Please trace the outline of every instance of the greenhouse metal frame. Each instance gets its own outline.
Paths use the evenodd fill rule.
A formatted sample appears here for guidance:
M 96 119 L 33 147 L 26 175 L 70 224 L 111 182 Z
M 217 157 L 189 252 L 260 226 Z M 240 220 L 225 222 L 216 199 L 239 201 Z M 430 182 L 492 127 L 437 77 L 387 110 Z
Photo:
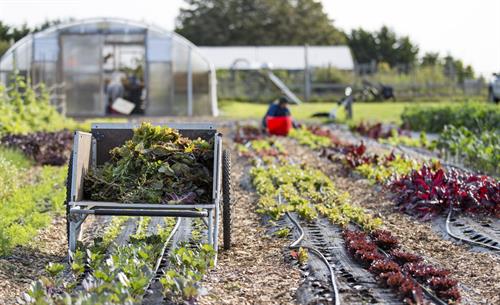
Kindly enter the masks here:
M 30 34 L 14 44 L 0 59 L 0 82 L 8 85 L 15 73 L 28 77 L 33 84 L 45 83 L 49 87 L 57 84 L 64 85 L 67 103 L 66 108 L 67 114 L 73 116 L 104 116 L 110 114 L 109 107 L 111 103 L 106 88 L 114 74 L 119 74 L 126 84 L 137 83 L 136 88 L 130 90 L 129 95 L 137 100 L 136 109 L 143 110 L 136 113 L 152 116 L 218 116 L 215 69 L 209 60 L 204 57 L 196 46 L 183 37 L 153 25 L 115 18 L 95 18 L 56 25 L 38 33 Z

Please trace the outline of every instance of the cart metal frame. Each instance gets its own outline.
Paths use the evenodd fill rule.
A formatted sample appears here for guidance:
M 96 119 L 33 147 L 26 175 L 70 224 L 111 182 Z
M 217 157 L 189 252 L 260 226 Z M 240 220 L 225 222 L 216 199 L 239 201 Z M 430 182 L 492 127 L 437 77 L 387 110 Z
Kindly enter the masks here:
M 207 139 L 214 138 L 213 186 L 211 203 L 201 203 L 185 205 L 174 205 L 143 203 L 136 203 L 128 204 L 112 202 L 88 201 L 83 198 L 83 178 L 89 168 L 104 164 L 110 148 L 121 145 L 133 135 L 133 128 L 139 127 L 140 123 L 104 123 L 92 125 L 91 133 L 75 131 L 72 157 L 72 168 L 70 168 L 71 187 L 70 196 L 68 200 L 68 244 L 69 258 L 71 259 L 76 248 L 77 241 L 81 236 L 81 227 L 88 215 L 115 216 L 149 216 L 172 217 L 197 217 L 202 218 L 207 227 L 208 235 L 208 243 L 212 245 L 217 253 L 218 249 L 218 240 L 219 214 L 222 197 L 222 134 L 217 132 L 216 128 L 210 124 L 188 123 L 176 124 L 172 123 L 166 124 L 152 124 L 158 126 L 166 126 L 179 130 L 181 134 L 193 138 L 201 137 Z

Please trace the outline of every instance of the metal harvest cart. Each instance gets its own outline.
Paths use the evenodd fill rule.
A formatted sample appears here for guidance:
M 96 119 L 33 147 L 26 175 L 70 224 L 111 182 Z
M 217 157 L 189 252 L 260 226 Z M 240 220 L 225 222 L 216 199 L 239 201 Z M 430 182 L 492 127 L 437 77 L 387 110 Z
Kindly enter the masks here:
M 88 215 L 115 216 L 148 216 L 171 217 L 198 217 L 202 218 L 207 227 L 208 241 L 217 252 L 218 246 L 218 234 L 219 212 L 222 211 L 223 229 L 223 241 L 224 249 L 229 249 L 231 240 L 231 208 L 230 155 L 227 150 L 222 151 L 222 136 L 213 125 L 192 123 L 172 124 L 164 124 L 164 125 L 178 130 L 184 136 L 192 139 L 201 138 L 207 140 L 213 139 L 214 144 L 212 201 L 193 204 L 175 205 L 143 203 L 137 203 L 129 204 L 113 202 L 89 201 L 83 196 L 83 178 L 89 168 L 102 165 L 110 158 L 109 151 L 113 148 L 121 145 L 133 136 L 133 128 L 139 127 L 139 124 L 122 123 L 104 123 L 102 124 L 92 124 L 91 133 L 83 132 L 76 132 L 74 138 L 74 145 L 68 169 L 67 196 L 67 228 L 70 260 L 75 250 L 77 241 L 80 237 L 82 225 Z

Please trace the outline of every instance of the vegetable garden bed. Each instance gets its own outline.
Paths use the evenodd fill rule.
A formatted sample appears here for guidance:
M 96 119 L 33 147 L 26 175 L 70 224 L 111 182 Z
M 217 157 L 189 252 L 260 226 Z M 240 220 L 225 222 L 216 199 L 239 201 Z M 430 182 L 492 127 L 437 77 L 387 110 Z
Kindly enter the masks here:
M 388 304 L 428 302 L 435 304 L 494 304 L 498 302 L 500 257 L 492 251 L 478 250 L 465 244 L 453 241 L 434 226 L 436 219 L 445 220 L 449 209 L 453 208 L 458 221 L 479 221 L 498 217 L 498 181 L 492 177 L 451 168 L 415 150 L 406 155 L 392 143 L 361 138 L 341 129 L 310 128 L 292 131 L 291 138 L 268 138 L 256 129 L 242 126 L 239 130 L 231 123 L 223 133 L 236 137 L 236 143 L 230 143 L 234 162 L 233 186 L 238 199 L 233 211 L 233 227 L 236 232 L 231 251 L 219 251 L 217 269 L 210 271 L 213 249 L 199 245 L 207 242 L 207 233 L 199 223 L 185 224 L 184 229 L 172 235 L 172 242 L 164 243 L 175 224 L 167 222 L 160 231 L 154 229 L 159 222 L 146 216 L 92 223 L 93 229 L 84 230 L 83 241 L 90 252 L 76 250 L 73 265 L 66 265 L 60 255 L 45 271 L 45 277 L 34 283 L 30 293 L 24 284 L 24 291 L 41 299 L 56 300 L 67 293 L 73 301 L 89 298 L 104 300 L 111 297 L 142 304 L 161 304 L 169 301 L 207 304 L 291 304 L 297 301 L 306 303 L 314 299 L 327 303 L 356 304 L 375 301 Z M 93 189 L 93 200 L 122 201 L 131 206 L 146 196 L 157 205 L 191 204 L 190 192 L 198 194 L 194 185 L 174 194 L 154 188 L 155 178 L 142 179 L 138 176 L 114 175 L 120 171 L 126 173 L 131 151 L 152 148 L 135 143 L 115 150 L 113 164 L 91 173 L 87 181 L 88 190 Z M 154 168 L 141 165 L 147 172 L 166 174 L 183 170 L 156 164 Z M 14 154 L 6 168 L 17 171 L 24 161 Z M 301 244 L 288 248 L 301 235 L 292 218 L 300 225 L 305 234 Z M 116 188 L 115 184 L 124 179 L 129 184 L 125 189 Z M 123 293 L 116 293 L 110 286 L 120 287 Z M 314 248 L 324 255 L 324 260 L 315 254 Z M 491 233 L 498 221 L 490 221 Z M 88 287 L 84 278 L 94 283 Z M 113 261 L 112 265 L 106 264 L 108 257 Z M 10 178 L 8 183 L 20 183 Z M 128 265 L 134 260 L 136 267 Z M 160 248 L 166 248 L 164 256 Z

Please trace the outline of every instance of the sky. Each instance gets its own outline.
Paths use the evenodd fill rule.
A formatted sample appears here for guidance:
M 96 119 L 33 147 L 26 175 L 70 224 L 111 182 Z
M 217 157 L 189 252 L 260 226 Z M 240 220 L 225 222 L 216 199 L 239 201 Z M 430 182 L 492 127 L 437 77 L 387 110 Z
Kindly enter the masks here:
M 383 25 L 387 25 L 401 35 L 408 35 L 420 48 L 421 55 L 427 51 L 438 52 L 443 56 L 449 54 L 461 59 L 488 78 L 494 72 L 500 72 L 500 0 L 415 0 L 411 1 L 399 0 L 322 0 L 325 10 L 336 26 L 346 31 L 361 27 L 371 31 L 379 29 Z M 31 26 L 37 25 L 46 20 L 74 18 L 78 19 L 94 17 L 119 17 L 156 24 L 172 31 L 180 7 L 184 5 L 183 0 L 45 0 L 0 0 L 0 20 L 9 24 L 19 25 L 26 23 Z

